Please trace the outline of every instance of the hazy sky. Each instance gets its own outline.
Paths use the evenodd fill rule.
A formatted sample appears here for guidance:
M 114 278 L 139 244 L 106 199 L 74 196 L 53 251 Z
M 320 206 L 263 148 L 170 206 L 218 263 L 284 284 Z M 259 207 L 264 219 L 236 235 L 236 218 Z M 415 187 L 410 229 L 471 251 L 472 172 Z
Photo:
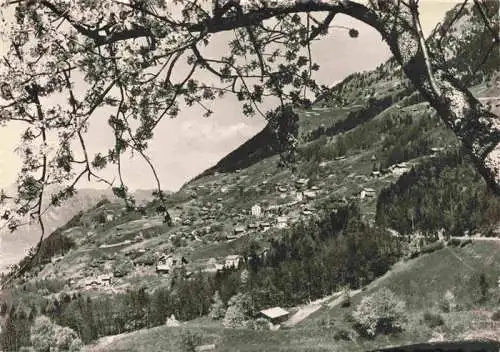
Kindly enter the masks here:
M 177 118 L 163 121 L 158 127 L 148 152 L 157 168 L 164 188 L 171 190 L 175 190 L 192 177 L 214 164 L 229 152 L 262 129 L 265 123 L 261 117 L 246 118 L 242 115 L 240 106 L 236 99 L 228 97 L 218 101 L 215 105 L 214 114 L 208 118 L 201 117 L 201 111 L 197 109 L 184 109 Z M 372 69 L 390 57 L 390 52 L 378 33 L 365 25 L 346 16 L 338 15 L 332 24 L 358 28 L 360 35 L 357 39 L 351 39 L 344 30 L 334 30 L 325 38 L 314 43 L 313 48 L 314 59 L 322 66 L 316 77 L 321 84 L 331 84 L 354 72 Z M 13 183 L 19 168 L 18 156 L 13 152 L 21 130 L 19 126 L 9 125 L 6 127 L 0 126 L 0 187 Z M 452 6 L 461 1 L 455 0 L 420 0 L 423 31 L 428 34 Z M 152 175 L 144 162 L 137 158 L 123 161 L 125 181 L 133 189 L 154 187 Z M 107 150 L 112 141 L 112 131 L 107 125 L 107 116 L 93 116 L 87 139 L 92 154 L 100 150 Z M 228 34 L 218 34 L 208 50 L 214 57 L 226 50 L 224 40 Z M 4 43 L 0 43 L 0 53 L 4 50 Z M 84 183 L 80 187 L 90 187 Z

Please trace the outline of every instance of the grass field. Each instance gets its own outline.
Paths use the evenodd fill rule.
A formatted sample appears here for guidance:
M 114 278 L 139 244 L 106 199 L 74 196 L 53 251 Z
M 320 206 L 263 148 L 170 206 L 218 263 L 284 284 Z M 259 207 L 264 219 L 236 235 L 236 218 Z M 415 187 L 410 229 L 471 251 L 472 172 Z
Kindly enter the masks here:
M 327 304 L 294 328 L 275 331 L 258 331 L 246 329 L 224 329 L 221 325 L 206 318 L 184 323 L 178 328 L 162 326 L 114 337 L 105 338 L 93 346 L 88 346 L 86 352 L 95 351 L 109 352 L 113 351 L 164 352 L 179 352 L 178 338 L 187 330 L 201 334 L 203 344 L 216 344 L 216 351 L 233 352 L 283 352 L 362 351 L 385 346 L 425 342 L 432 338 L 459 339 L 472 336 L 493 337 L 500 332 L 500 322 L 495 322 L 490 319 L 491 313 L 495 310 L 494 297 L 489 304 L 480 305 L 474 301 L 475 279 L 479 273 L 484 273 L 493 285 L 500 274 L 500 243 L 477 242 L 462 248 L 448 247 L 412 260 L 399 262 L 384 276 L 376 280 L 352 299 L 351 307 L 343 308 L 339 306 L 328 308 Z M 353 328 L 348 316 L 364 296 L 382 287 L 389 288 L 407 302 L 408 320 L 403 333 L 387 336 L 379 336 L 372 340 L 361 338 Z M 453 291 L 459 305 L 459 310 L 441 314 L 444 320 L 444 325 L 433 329 L 423 323 L 423 311 L 439 312 L 438 303 L 448 289 Z M 342 331 L 351 337 L 352 341 L 345 341 L 338 337 Z M 495 287 L 491 287 L 492 295 L 495 296 Z

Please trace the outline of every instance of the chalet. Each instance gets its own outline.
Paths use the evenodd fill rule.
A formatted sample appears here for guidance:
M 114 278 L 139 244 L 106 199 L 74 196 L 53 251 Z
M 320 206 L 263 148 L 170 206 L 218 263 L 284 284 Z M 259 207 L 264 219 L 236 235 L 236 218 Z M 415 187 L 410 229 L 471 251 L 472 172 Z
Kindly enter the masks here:
M 156 272 L 160 274 L 167 274 L 171 271 L 178 267 L 182 267 L 183 265 L 188 263 L 188 261 L 184 258 L 186 257 L 177 258 L 171 255 L 166 256 L 162 258 L 161 257 L 156 266 Z
M 439 152 L 444 151 L 444 148 L 442 148 L 432 147 L 431 150 L 434 154 L 435 153 Z
M 252 216 L 259 217 L 263 216 L 262 215 L 262 211 L 261 207 L 257 204 L 255 204 L 255 205 L 251 207 L 251 212 Z
M 286 187 L 282 186 L 278 186 L 277 188 L 278 192 L 282 193 L 286 193 L 288 190 Z
M 55 256 L 57 257 L 52 257 L 51 259 L 51 263 L 54 264 L 60 261 L 65 257 L 63 256 Z
M 303 201 L 304 196 L 303 192 L 297 192 L 295 196 L 296 200 L 296 201 L 301 202 Z
M 271 224 L 267 222 L 262 222 L 259 224 L 261 231 L 265 231 L 269 230 L 269 229 L 271 226 Z
M 343 156 L 335 157 L 334 160 L 343 160 L 347 157 L 345 155 Z
M 228 255 L 225 259 L 224 267 L 226 268 L 230 268 L 233 267 L 238 268 L 242 259 L 243 259 L 241 255 Z
M 105 216 L 105 218 L 106 222 L 110 222 L 114 220 L 115 218 L 114 213 L 111 213 L 107 212 Z
M 254 223 L 249 224 L 247 225 L 247 229 L 252 230 L 258 229 L 259 227 L 259 225 Z
M 302 193 L 305 195 L 304 196 L 308 199 L 314 199 L 316 196 L 316 192 L 314 191 L 306 191 Z
M 312 186 L 311 189 L 311 191 L 318 191 L 321 189 L 317 186 Z
M 276 220 L 277 220 L 277 227 L 281 229 L 287 227 L 288 219 L 288 217 L 284 216 L 278 216 Z
M 206 352 L 215 351 L 216 349 L 216 345 L 214 344 L 208 344 L 206 345 L 200 345 L 196 347 L 195 346 L 195 351 L 198 352 Z
M 103 282 L 105 284 L 110 284 L 112 279 L 112 276 L 110 275 L 102 275 L 100 276 L 99 277 L 101 282 Z
M 245 228 L 242 226 L 236 226 L 233 231 L 235 235 L 241 234 L 245 232 Z
M 259 317 L 263 318 L 267 320 L 274 325 L 276 325 L 282 323 L 287 320 L 288 320 L 290 313 L 287 311 L 279 307 L 273 307 L 275 308 L 271 308 L 260 311 L 257 315 Z
M 309 179 L 307 179 L 301 178 L 303 179 L 299 179 L 295 181 L 296 186 L 301 187 L 302 187 L 306 186 L 309 181 Z
M 376 191 L 374 189 L 370 188 L 364 188 L 360 193 L 360 199 L 364 199 L 366 197 L 370 197 L 370 198 L 375 196 L 376 195 Z

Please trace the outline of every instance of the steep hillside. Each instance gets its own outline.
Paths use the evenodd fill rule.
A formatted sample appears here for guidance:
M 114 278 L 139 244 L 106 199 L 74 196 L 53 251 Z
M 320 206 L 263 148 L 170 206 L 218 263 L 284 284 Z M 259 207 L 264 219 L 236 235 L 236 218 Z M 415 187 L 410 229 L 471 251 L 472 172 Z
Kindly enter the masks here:
M 61 206 L 49 208 L 43 215 L 44 225 L 48 235 L 65 224 L 78 213 L 83 212 L 91 208 L 102 199 L 109 199 L 117 202 L 118 200 L 109 189 L 100 190 L 90 189 L 79 189 L 75 196 Z M 7 266 L 14 264 L 20 260 L 30 248 L 37 244 L 41 234 L 39 225 L 35 223 L 22 226 L 18 231 L 11 233 L 6 229 L 0 230 L 0 272 L 6 270 Z M 146 190 L 134 191 L 134 195 L 139 204 L 151 198 L 151 191 Z M 46 200 L 50 199 L 50 193 L 46 195 Z
M 214 166 L 208 169 L 194 179 L 198 179 L 216 173 L 233 172 L 239 169 L 244 169 L 261 160 L 274 155 L 276 146 L 274 133 L 268 124 L 266 127 L 253 137 L 237 148 L 222 159 Z
M 172 327 L 164 326 L 103 339 L 94 345 L 87 346 L 86 352 L 129 351 L 176 351 L 183 331 L 198 332 L 202 336 L 201 344 L 215 344 L 218 351 L 265 352 L 290 351 L 302 352 L 345 351 L 366 351 L 391 345 L 425 342 L 439 338 L 454 340 L 492 338 L 497 338 L 500 331 L 500 322 L 491 320 L 490 307 L 483 307 L 479 310 L 474 310 L 481 295 L 478 283 L 481 274 L 485 274 L 490 288 L 495 286 L 495 280 L 500 274 L 500 242 L 486 241 L 479 241 L 462 247 L 448 247 L 396 265 L 385 275 L 368 285 L 366 289 L 351 292 L 351 305 L 342 307 L 338 299 L 333 295 L 320 303 L 320 308 L 302 323 L 292 329 L 282 329 L 278 331 L 257 331 L 249 329 L 224 329 L 216 323 L 202 320 L 181 323 L 180 327 Z M 406 332 L 392 338 L 381 336 L 371 340 L 365 340 L 357 334 L 350 319 L 350 314 L 363 298 L 383 288 L 392 290 L 406 302 L 410 316 Z M 435 327 L 420 323 L 426 310 L 440 313 L 444 320 L 443 325 Z M 453 292 L 458 307 L 456 311 L 444 312 L 443 306 L 447 291 Z
M 459 141 L 444 125 L 433 110 L 401 76 L 400 69 L 390 60 L 375 70 L 351 75 L 309 108 L 298 110 L 300 131 L 296 169 L 278 168 L 278 157 L 273 150 L 274 138 L 269 126 L 175 193 L 168 195 L 167 201 L 174 223 L 170 228 L 156 212 L 158 204 L 150 203 L 133 212 L 114 200 L 95 202 L 84 211 L 74 210 L 43 244 L 41 255 L 33 263 L 31 270 L 8 291 L 8 307 L 20 308 L 22 312 L 8 316 L 24 327 L 24 339 L 29 334 L 29 325 L 26 321 L 34 306 L 59 324 L 72 327 L 86 344 L 100 337 L 137 331 L 120 339 L 104 341 L 101 350 L 177 350 L 172 341 L 182 340 L 183 329 L 157 327 L 173 314 L 191 331 L 201 332 L 203 343 L 215 343 L 224 351 L 323 351 L 335 349 L 356 351 L 369 346 L 370 341 L 353 334 L 352 323 L 341 314 L 351 311 L 328 306 L 347 285 L 364 297 L 378 285 L 389 287 L 408 301 L 414 325 L 406 334 L 376 339 L 377 345 L 428 340 L 431 332 L 419 322 L 427 299 L 435 300 L 447 290 L 459 287 L 459 279 L 466 277 L 466 267 L 485 274 L 489 284 L 498 274 L 498 247 L 486 247 L 481 243 L 455 248 L 435 241 L 444 237 L 478 234 L 496 236 L 495 229 L 500 218 L 500 202 L 486 191 L 484 183 L 461 150 Z M 246 329 L 222 329 L 221 322 L 206 319 L 216 292 L 224 306 L 234 297 L 251 296 L 253 311 L 278 305 L 296 312 L 318 299 L 328 303 L 297 328 L 275 332 Z M 494 100 L 498 87 L 490 66 L 471 89 L 481 99 Z M 495 295 L 486 303 L 471 302 L 471 290 L 456 289 L 465 308 L 465 318 L 478 306 L 490 314 Z M 454 326 L 453 320 L 461 315 L 449 314 L 446 318 L 449 336 L 460 337 L 470 325 Z M 454 36 L 470 17 L 471 12 L 452 25 Z M 335 329 L 320 322 L 331 314 L 337 314 Z M 479 29 L 473 26 L 473 33 L 456 45 L 466 45 L 479 35 Z M 468 67 L 478 57 L 469 54 L 464 59 Z M 415 288 L 418 295 L 411 296 L 405 285 Z M 478 321 L 483 324 L 491 318 L 483 313 Z M 417 259 L 397 262 L 404 257 Z M 0 339 L 7 346 L 12 340 Z

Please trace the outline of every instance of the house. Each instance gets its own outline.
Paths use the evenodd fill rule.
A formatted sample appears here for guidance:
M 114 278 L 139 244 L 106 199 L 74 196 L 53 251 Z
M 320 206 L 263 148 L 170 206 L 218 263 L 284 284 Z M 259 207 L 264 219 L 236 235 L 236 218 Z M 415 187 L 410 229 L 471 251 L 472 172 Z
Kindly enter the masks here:
M 111 213 L 107 212 L 105 218 L 106 222 L 110 222 L 114 220 L 114 218 L 115 218 L 113 213 Z
M 261 311 L 256 315 L 267 320 L 274 325 L 279 324 L 287 320 L 288 320 L 290 313 L 287 311 L 279 307 L 275 307 L 267 309 Z
M 271 224 L 267 222 L 262 222 L 264 223 L 260 223 L 259 227 L 260 226 L 261 231 L 267 231 L 271 226 Z
M 259 227 L 259 225 L 254 223 L 249 224 L 247 225 L 247 229 L 252 230 L 258 229 Z
M 296 185 L 296 186 L 301 187 L 306 186 L 308 184 L 309 180 L 310 179 L 306 179 L 302 178 L 300 179 L 299 179 L 295 181 Z
M 296 201 L 301 202 L 303 201 L 304 196 L 303 192 L 297 192 L 296 195 Z
M 52 257 L 51 259 L 51 263 L 54 264 L 60 261 L 65 257 L 63 256 L 59 256 L 55 257 Z
M 259 217 L 263 216 L 262 215 L 262 211 L 261 207 L 257 204 L 256 204 L 251 207 L 251 212 L 252 216 Z
M 288 190 L 286 187 L 282 186 L 278 186 L 277 188 L 278 192 L 282 193 L 286 193 Z
M 167 274 L 172 270 L 173 270 L 178 267 L 182 267 L 183 265 L 188 263 L 188 261 L 184 258 L 186 257 L 177 258 L 171 255 L 168 255 L 168 256 L 160 258 L 156 266 L 156 272 L 160 274 Z
M 105 284 L 110 284 L 112 279 L 112 276 L 110 275 L 103 275 L 99 276 L 100 280 Z
M 233 267 L 238 268 L 242 259 L 242 256 L 240 255 L 228 255 L 225 259 L 224 267 L 229 268 Z
M 278 227 L 279 228 L 283 228 L 279 226 L 284 226 L 285 228 L 288 222 L 288 217 L 286 216 L 278 216 L 276 219 Z
M 204 352 L 215 351 L 216 349 L 216 345 L 214 344 L 208 344 L 206 345 L 200 345 L 196 347 L 195 346 L 195 351 L 198 352 Z
M 364 199 L 366 197 L 370 197 L 370 198 L 375 196 L 376 195 L 376 191 L 374 189 L 370 188 L 366 188 L 362 190 L 360 194 L 360 199 Z
M 314 191 L 304 191 L 303 193 L 306 198 L 309 199 L 314 199 L 316 196 L 316 192 Z
M 238 226 L 233 229 L 235 230 L 233 230 L 235 235 L 241 234 L 245 232 L 245 228 L 242 226 Z

